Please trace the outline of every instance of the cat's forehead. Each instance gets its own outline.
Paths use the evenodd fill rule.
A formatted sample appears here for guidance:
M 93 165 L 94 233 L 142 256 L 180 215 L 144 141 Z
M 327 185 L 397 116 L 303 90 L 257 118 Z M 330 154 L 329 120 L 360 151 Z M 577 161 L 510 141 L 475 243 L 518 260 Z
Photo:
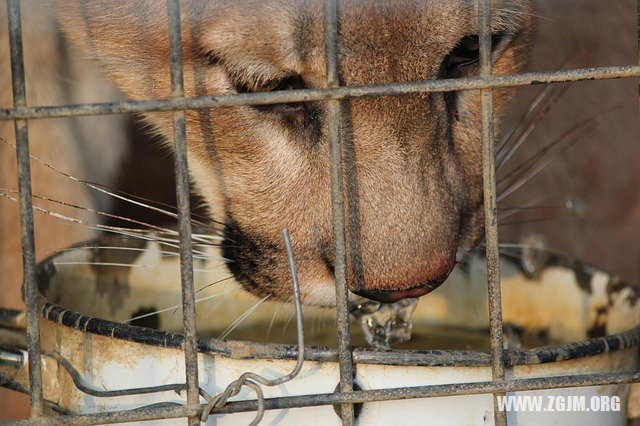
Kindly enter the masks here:
M 403 74 L 418 63 L 425 67 L 407 78 L 427 77 L 437 68 L 442 57 L 453 48 L 462 37 L 477 33 L 478 19 L 477 2 L 468 0 L 343 0 L 339 2 L 339 54 L 347 60 L 342 66 L 355 70 L 385 73 L 389 71 Z M 322 76 L 324 67 L 324 17 L 322 0 L 235 0 L 216 3 L 201 15 L 206 22 L 202 30 L 201 43 L 204 49 L 210 49 L 230 66 L 241 72 L 277 73 L 281 71 Z M 494 32 L 517 31 L 526 8 L 526 2 L 509 0 L 494 1 L 492 17 Z

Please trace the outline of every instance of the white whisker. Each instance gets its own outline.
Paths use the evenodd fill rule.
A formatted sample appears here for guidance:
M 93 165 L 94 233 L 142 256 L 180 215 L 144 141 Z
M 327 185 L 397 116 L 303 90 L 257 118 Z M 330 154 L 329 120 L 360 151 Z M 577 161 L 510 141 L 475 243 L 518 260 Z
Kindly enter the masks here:
M 267 341 L 269 337 L 274 324 L 284 305 L 284 303 L 281 303 L 277 310 L 274 313 L 271 319 L 266 335 L 266 336 Z
M 204 240 L 207 239 L 216 240 L 221 241 L 225 238 L 217 235 L 206 234 L 196 233 L 192 233 L 192 236 L 197 237 Z
M 73 204 L 43 196 L 33 194 L 32 198 L 54 203 L 75 209 L 84 211 L 102 216 L 111 218 L 143 226 L 170 235 L 179 236 L 178 232 L 174 230 L 154 225 L 144 222 L 109 213 L 103 212 L 99 210 Z M 18 194 L 17 190 L 8 189 L 4 188 L 0 188 L 1 191 L 9 193 Z M 200 234 L 196 234 L 200 238 Z
M 133 268 L 156 269 L 176 269 L 175 265 L 157 265 L 135 264 L 126 263 L 110 262 L 71 261 L 59 261 L 57 262 L 53 262 L 53 265 L 57 266 L 62 265 L 82 265 L 99 266 L 122 267 Z M 193 272 L 200 272 L 204 273 L 211 272 L 227 272 L 226 270 L 216 269 L 207 269 L 193 268 Z
M 72 224 L 82 226 L 87 228 L 116 234 L 144 240 L 157 242 L 160 244 L 179 249 L 178 240 L 162 237 L 156 235 L 155 238 L 147 237 L 140 235 L 146 233 L 150 234 L 154 231 L 117 227 L 99 224 L 95 224 L 87 222 L 71 217 L 34 205 L 32 210 L 43 213 Z M 0 190 L 0 197 L 10 200 L 17 203 L 18 199 Z M 194 250 L 191 252 L 204 256 L 210 256 L 208 253 L 200 251 Z M 210 245 L 203 245 L 208 247 Z
M 122 322 L 126 323 L 151 316 L 170 311 L 182 307 L 182 303 L 178 305 L 174 306 L 149 313 L 144 314 L 139 316 L 128 319 Z M 200 302 L 212 299 L 232 293 L 240 289 L 232 289 L 230 290 L 194 300 L 196 303 L 200 303 Z
M 558 138 L 554 141 L 543 148 L 535 155 L 504 178 L 500 179 L 499 185 L 506 185 L 505 190 L 500 190 L 497 199 L 498 202 L 502 201 L 533 178 L 572 146 L 582 140 L 582 136 L 594 130 L 598 123 L 598 119 L 604 114 L 610 113 L 618 108 L 611 108 L 611 109 L 601 112 L 589 118 L 574 125 Z M 512 177 L 513 173 L 521 173 L 513 178 Z
M 208 313 L 201 318 L 206 319 L 207 319 L 225 302 L 224 298 L 223 300 L 221 300 L 211 306 L 209 313 Z M 235 289 L 231 291 L 236 291 L 240 289 Z
M 93 225 L 83 222 L 80 224 L 75 223 L 67 224 L 73 226 L 83 226 L 87 228 L 114 234 L 128 237 L 139 240 L 155 242 L 162 246 L 164 246 L 179 249 L 179 245 L 175 243 L 166 242 L 174 240 L 160 239 L 157 235 L 147 231 L 128 228 L 107 227 L 104 225 Z M 214 257 L 205 252 L 194 250 L 191 252 L 212 259 L 217 259 Z M 154 237 L 142 235 L 141 234 L 148 233 L 155 236 Z
M 283 327 L 282 332 L 282 336 L 284 336 L 288 327 L 289 326 L 291 321 L 295 315 L 295 311 L 288 316 L 288 317 Z
M 227 277 L 216 281 L 212 283 L 206 285 L 202 287 L 195 291 L 196 294 L 214 285 L 216 285 L 220 283 L 234 278 L 234 276 L 232 275 Z
M 84 250 L 103 250 L 126 251 L 144 252 L 161 254 L 161 255 L 173 257 L 179 257 L 179 252 L 160 250 L 146 249 L 131 247 L 103 246 L 86 246 L 84 247 L 80 247 L 70 248 L 56 251 L 53 253 L 61 253 L 73 251 Z M 207 256 L 195 255 L 194 253 L 193 257 L 194 259 L 207 260 L 211 260 L 211 259 L 224 261 L 224 258 L 212 258 Z
M 220 283 L 228 280 L 234 278 L 233 276 L 229 276 L 229 277 L 224 278 L 208 284 L 202 287 L 195 291 L 195 295 L 202 291 L 212 286 L 216 285 Z M 224 301 L 224 299 L 217 304 L 213 306 L 210 312 L 206 316 L 207 319 Z M 178 310 L 176 307 L 168 321 L 171 321 Z M 206 298 L 200 299 L 203 300 L 208 300 L 210 297 Z M 232 292 L 237 290 L 239 289 L 234 289 L 229 292 Z M 197 303 L 198 299 L 196 299 Z
M 250 308 L 246 311 L 231 324 L 219 337 L 219 339 L 224 339 L 232 332 L 249 316 L 265 301 L 271 296 L 269 294 L 260 300 Z
M 75 182 L 79 183 L 92 189 L 110 196 L 147 209 L 152 210 L 176 219 L 179 218 L 177 214 L 158 207 L 149 205 L 115 193 L 104 189 L 105 185 L 93 183 L 85 180 L 80 179 L 57 168 L 49 164 L 32 154 L 28 154 L 30 158 L 58 174 L 59 174 Z M 1 138 L 0 141 L 13 148 L 16 149 L 15 145 Z M 201 225 L 206 225 L 201 222 L 190 219 L 192 223 L 197 223 Z
M 501 169 L 528 138 L 529 136 L 546 116 L 551 108 L 564 94 L 570 86 L 570 84 L 556 86 L 548 86 L 544 88 L 531 104 L 525 116 L 518 126 L 501 140 L 496 151 L 496 170 Z
M 507 218 L 513 215 L 532 208 L 540 204 L 545 198 L 539 197 L 536 199 L 534 199 L 520 206 L 513 208 L 509 208 L 503 213 L 498 215 L 498 221 L 502 221 Z

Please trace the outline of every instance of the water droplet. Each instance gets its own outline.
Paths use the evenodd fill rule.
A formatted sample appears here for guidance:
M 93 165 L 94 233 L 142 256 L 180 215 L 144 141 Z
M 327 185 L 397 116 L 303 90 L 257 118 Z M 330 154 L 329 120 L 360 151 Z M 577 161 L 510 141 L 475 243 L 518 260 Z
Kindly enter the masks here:
M 391 349 L 390 342 L 401 343 L 410 340 L 413 325 L 411 319 L 418 302 L 418 298 L 407 298 L 392 304 L 387 304 L 373 301 L 364 303 L 353 307 L 351 311 L 352 315 L 359 321 L 366 340 L 369 345 L 378 349 Z

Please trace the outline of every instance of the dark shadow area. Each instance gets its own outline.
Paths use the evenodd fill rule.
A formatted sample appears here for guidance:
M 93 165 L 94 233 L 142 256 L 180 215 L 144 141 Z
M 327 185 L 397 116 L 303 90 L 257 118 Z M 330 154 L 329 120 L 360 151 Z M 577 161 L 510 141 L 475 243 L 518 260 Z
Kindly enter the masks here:
M 130 142 L 115 181 L 114 188 L 120 191 L 155 202 L 157 206 L 169 211 L 174 211 L 176 205 L 174 160 L 172 152 L 158 141 L 159 137 L 144 129 L 145 125 L 139 118 L 133 117 L 129 120 L 128 130 Z M 113 207 L 110 211 L 116 215 L 156 225 L 165 225 L 170 226 L 176 222 L 173 218 L 159 212 L 123 200 L 115 199 Z M 207 214 L 203 199 L 191 190 L 191 202 L 192 216 L 202 220 Z M 137 226 L 111 217 L 106 224 L 113 226 Z

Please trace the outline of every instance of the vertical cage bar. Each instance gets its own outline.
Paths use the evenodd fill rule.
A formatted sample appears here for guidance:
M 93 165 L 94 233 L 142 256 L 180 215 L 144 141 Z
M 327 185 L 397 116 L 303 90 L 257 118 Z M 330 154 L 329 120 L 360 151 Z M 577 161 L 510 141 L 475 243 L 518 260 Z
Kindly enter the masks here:
M 493 89 L 484 89 L 480 91 L 481 102 L 483 157 L 484 210 L 485 218 L 486 251 L 489 295 L 490 334 L 492 361 L 492 377 L 494 381 L 503 381 L 505 377 L 504 365 L 502 359 L 503 341 L 499 257 L 498 244 L 497 209 L 495 170 L 493 106 Z M 481 76 L 492 76 L 492 38 L 491 15 L 491 0 L 479 0 L 479 31 Z M 494 416 L 496 425 L 506 425 L 506 413 L 497 409 L 496 393 L 494 397 Z
M 176 188 L 178 215 L 178 225 L 180 242 L 181 275 L 182 291 L 185 359 L 187 394 L 187 401 L 189 405 L 199 404 L 199 388 L 197 358 L 197 343 L 195 305 L 195 297 L 193 277 L 192 242 L 190 215 L 190 200 L 187 157 L 185 111 L 173 111 L 173 117 L 176 177 Z M 172 97 L 184 97 L 180 9 L 179 0 L 167 0 L 169 24 Z M 200 424 L 199 418 L 196 416 L 189 419 L 189 424 Z
M 346 250 L 345 210 L 345 201 L 343 189 L 343 161 L 340 131 L 341 109 L 340 100 L 329 100 L 327 104 L 328 133 L 330 146 L 332 210 L 335 260 L 334 262 L 336 287 L 336 302 L 338 333 L 338 350 L 340 370 L 340 391 L 349 392 L 353 390 L 354 368 L 352 354 L 348 305 L 348 276 Z M 338 56 L 337 48 L 338 42 L 338 19 L 337 0 L 324 0 L 324 20 L 327 86 L 331 88 L 339 87 Z M 343 425 L 352 425 L 354 421 L 354 409 L 352 404 L 341 404 L 341 414 Z
M 15 128 L 18 178 L 19 200 L 22 242 L 24 295 L 26 307 L 29 362 L 29 378 L 31 413 L 32 418 L 42 416 L 44 411 L 43 398 L 41 355 L 39 325 L 38 298 L 36 278 L 36 266 L 32 198 L 28 132 L 28 124 L 26 120 L 15 120 Z M 20 5 L 20 0 L 8 0 L 7 5 L 9 30 L 13 95 L 14 108 L 26 106 L 26 93 Z

